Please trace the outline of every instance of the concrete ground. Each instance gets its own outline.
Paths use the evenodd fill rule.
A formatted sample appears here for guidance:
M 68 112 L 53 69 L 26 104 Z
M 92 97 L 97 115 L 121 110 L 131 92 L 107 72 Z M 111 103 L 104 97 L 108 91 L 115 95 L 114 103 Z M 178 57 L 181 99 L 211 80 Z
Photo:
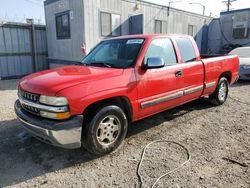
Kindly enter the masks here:
M 163 139 L 174 141 L 184 145 L 189 151 L 191 155 L 191 160 L 178 170 L 166 176 L 159 181 L 156 187 L 222 187 L 236 188 L 241 187 L 250 188 L 250 82 L 241 82 L 230 88 L 230 96 L 224 105 L 217 107 L 212 106 L 204 99 L 198 100 L 135 123 L 130 126 L 127 138 L 118 150 L 109 155 L 97 158 L 93 157 L 83 149 L 71 150 L 66 150 L 47 145 L 33 138 L 20 127 L 20 123 L 16 118 L 13 109 L 14 102 L 17 98 L 16 89 L 17 80 L 0 81 L 0 187 L 92 187 L 139 187 L 138 178 L 136 173 L 142 150 L 149 143 L 154 140 Z M 187 159 L 187 153 L 183 148 L 173 143 L 155 143 L 147 149 L 140 171 L 144 183 L 142 187 L 151 187 L 157 178 L 163 174 L 177 167 Z

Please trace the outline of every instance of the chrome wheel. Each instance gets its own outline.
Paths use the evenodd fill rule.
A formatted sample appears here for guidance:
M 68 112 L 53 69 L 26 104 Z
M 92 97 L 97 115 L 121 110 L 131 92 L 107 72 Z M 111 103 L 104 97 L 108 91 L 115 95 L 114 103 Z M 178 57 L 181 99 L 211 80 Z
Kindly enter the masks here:
M 119 136 L 119 135 L 121 131 L 121 123 L 117 116 L 111 115 L 109 115 L 107 116 L 101 120 L 98 126 L 96 134 L 97 139 L 100 144 L 103 145 L 107 146 L 115 142 Z
M 226 97 L 227 93 L 227 87 L 225 82 L 222 82 L 219 89 L 219 97 L 218 95 L 219 100 L 224 101 Z

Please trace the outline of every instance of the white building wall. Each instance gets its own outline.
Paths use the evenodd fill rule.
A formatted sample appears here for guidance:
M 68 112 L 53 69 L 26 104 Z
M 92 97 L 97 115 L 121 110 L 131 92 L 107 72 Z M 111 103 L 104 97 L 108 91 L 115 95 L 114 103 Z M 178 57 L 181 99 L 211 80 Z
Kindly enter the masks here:
M 129 17 L 132 15 L 143 14 L 144 18 L 143 27 L 143 34 L 151 34 L 155 32 L 155 19 L 160 20 L 167 21 L 167 33 L 184 34 L 188 34 L 188 25 L 195 25 L 195 32 L 198 46 L 201 47 L 202 32 L 199 32 L 204 24 L 210 22 L 212 18 L 175 9 L 171 9 L 168 15 L 168 7 L 154 4 L 142 1 L 128 0 L 49 0 L 54 2 L 45 6 L 48 38 L 49 54 L 49 58 L 54 59 L 73 61 L 78 61 L 84 56 L 81 52 L 81 43 L 85 41 L 88 53 L 99 41 L 103 39 L 100 34 L 100 11 L 119 14 L 121 15 L 121 35 L 129 35 Z M 55 14 L 66 10 L 73 11 L 74 17 L 71 21 L 71 39 L 59 40 L 56 39 Z M 139 9 L 136 9 L 136 4 L 139 4 Z

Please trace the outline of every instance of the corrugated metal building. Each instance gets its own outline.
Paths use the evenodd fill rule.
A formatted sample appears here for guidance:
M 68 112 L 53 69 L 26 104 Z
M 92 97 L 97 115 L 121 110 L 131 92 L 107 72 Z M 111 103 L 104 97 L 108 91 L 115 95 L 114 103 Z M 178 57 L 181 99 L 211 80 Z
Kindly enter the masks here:
M 198 46 L 202 52 L 206 52 L 208 32 L 208 27 L 206 26 L 212 19 L 212 18 L 180 10 L 143 1 L 129 0 L 45 0 L 45 6 L 46 24 L 48 47 L 48 56 L 51 68 L 58 65 L 75 63 L 80 61 L 83 56 L 81 49 L 81 46 L 84 42 L 88 51 L 96 45 L 101 40 L 108 37 L 113 37 L 121 35 L 138 34 L 144 33 L 148 34 L 155 33 L 168 33 L 187 34 L 195 36 Z
M 46 33 L 44 25 L 35 25 L 19 23 L 9 23 L 11 22 L 6 23 L 0 22 L 0 80 L 3 79 L 14 78 L 19 77 L 38 71 L 43 70 L 48 68 L 47 57 L 47 52 Z
M 246 8 L 248 9 L 231 10 L 233 11 L 225 12 L 221 12 L 220 17 L 221 18 L 215 19 L 210 23 L 209 28 L 209 33 L 208 50 L 213 53 L 226 53 L 232 49 L 238 46 L 250 46 L 250 38 L 249 34 L 250 20 L 250 8 Z

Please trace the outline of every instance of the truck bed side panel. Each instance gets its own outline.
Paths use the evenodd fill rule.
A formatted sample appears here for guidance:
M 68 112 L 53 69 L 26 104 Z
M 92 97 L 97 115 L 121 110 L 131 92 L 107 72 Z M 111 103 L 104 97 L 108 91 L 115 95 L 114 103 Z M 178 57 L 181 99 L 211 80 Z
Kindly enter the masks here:
M 204 64 L 205 74 L 205 81 L 204 79 L 205 88 L 202 96 L 212 94 L 215 90 L 219 80 L 222 74 L 225 73 L 229 74 L 231 78 L 230 83 L 231 84 L 233 84 L 238 78 L 239 63 L 237 62 L 239 61 L 237 56 L 223 56 L 219 57 L 215 57 L 211 58 L 203 59 L 202 60 Z

